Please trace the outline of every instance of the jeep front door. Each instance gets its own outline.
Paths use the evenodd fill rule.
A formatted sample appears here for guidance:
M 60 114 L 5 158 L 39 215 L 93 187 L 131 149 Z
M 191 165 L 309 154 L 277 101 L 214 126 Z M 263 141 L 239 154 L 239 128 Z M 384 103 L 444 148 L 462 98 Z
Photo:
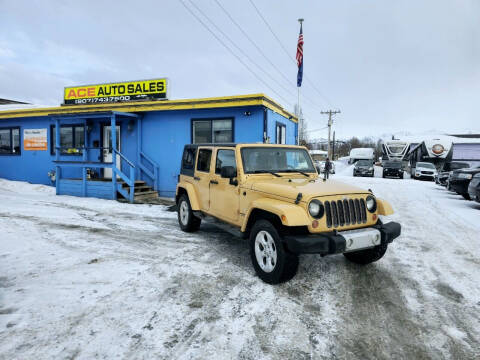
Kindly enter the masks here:
M 197 157 L 196 165 L 194 175 L 194 182 L 198 198 L 199 198 L 200 204 L 202 210 L 209 210 L 210 206 L 210 193 L 209 195 L 211 165 L 212 155 L 212 148 L 199 148 L 198 152 Z
M 216 150 L 214 175 L 213 173 L 210 179 L 212 179 L 210 187 L 211 212 L 215 215 L 222 219 L 230 220 L 232 222 L 236 222 L 239 217 L 239 186 L 230 184 L 230 179 L 221 177 L 221 168 L 224 166 L 231 166 L 237 169 L 236 163 L 235 152 L 233 149 L 223 149 L 221 148 Z

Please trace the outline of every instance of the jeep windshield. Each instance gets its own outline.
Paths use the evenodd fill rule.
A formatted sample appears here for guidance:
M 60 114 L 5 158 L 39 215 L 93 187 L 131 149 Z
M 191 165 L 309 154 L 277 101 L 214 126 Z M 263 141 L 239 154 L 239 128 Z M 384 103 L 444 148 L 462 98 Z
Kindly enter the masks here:
M 259 173 L 291 173 L 295 172 L 302 173 L 317 173 L 309 155 L 306 150 L 297 148 L 275 147 L 246 147 L 241 149 L 244 172 L 248 174 Z

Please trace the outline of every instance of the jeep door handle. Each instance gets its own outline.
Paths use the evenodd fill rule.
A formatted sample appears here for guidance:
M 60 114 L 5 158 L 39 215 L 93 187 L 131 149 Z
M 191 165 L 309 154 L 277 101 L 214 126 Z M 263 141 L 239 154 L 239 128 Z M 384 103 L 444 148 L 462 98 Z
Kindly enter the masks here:
M 197 181 L 201 180 L 201 178 L 199 177 L 194 176 L 194 178 L 193 179 Z
M 210 184 L 218 184 L 218 181 L 216 180 L 210 180 Z

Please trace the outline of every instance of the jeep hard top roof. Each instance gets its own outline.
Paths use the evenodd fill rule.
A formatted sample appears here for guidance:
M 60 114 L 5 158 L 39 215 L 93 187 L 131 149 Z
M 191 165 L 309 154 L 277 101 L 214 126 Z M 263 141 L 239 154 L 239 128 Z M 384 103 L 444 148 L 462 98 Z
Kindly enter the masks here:
M 192 148 L 202 147 L 206 146 L 213 147 L 235 147 L 239 146 L 258 147 L 287 147 L 304 148 L 303 146 L 297 145 L 280 144 L 264 143 L 201 143 L 197 144 L 186 144 L 185 147 Z

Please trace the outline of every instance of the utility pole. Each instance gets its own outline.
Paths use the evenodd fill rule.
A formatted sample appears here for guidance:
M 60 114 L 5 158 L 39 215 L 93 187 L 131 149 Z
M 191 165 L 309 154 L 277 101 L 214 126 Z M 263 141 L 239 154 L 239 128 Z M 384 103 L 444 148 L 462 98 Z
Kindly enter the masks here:
M 332 159 L 331 158 L 332 162 L 335 158 L 335 131 L 333 131 L 333 144 Z
M 331 157 L 331 148 L 330 144 L 331 134 L 331 127 L 333 123 L 332 116 L 333 115 L 334 115 L 341 112 L 340 110 L 330 110 L 326 111 L 321 111 L 321 114 L 327 114 L 329 115 L 328 126 L 328 145 L 327 149 L 328 153 L 328 157 L 333 160 Z

